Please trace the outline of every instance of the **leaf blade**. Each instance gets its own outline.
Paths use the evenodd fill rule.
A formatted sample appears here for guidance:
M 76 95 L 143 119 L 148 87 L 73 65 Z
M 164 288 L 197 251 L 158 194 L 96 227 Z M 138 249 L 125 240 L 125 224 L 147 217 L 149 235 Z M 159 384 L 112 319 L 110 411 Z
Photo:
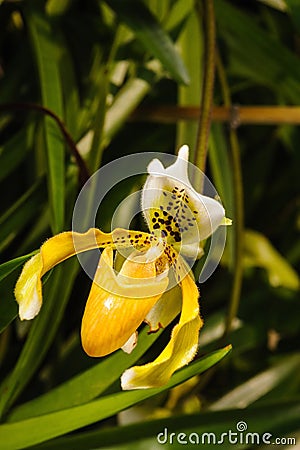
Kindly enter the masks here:
M 43 105 L 48 108 L 61 118 L 63 117 L 63 100 L 58 61 L 58 44 L 55 37 L 57 35 L 51 27 L 49 20 L 39 11 L 33 8 L 26 8 L 26 14 L 27 20 L 39 75 L 39 80 Z M 56 124 L 51 118 L 45 117 L 45 135 L 47 152 L 48 172 L 47 170 L 49 197 L 52 214 L 52 229 L 53 233 L 57 233 L 63 230 L 65 210 L 64 202 L 65 196 L 64 175 L 65 171 L 64 164 L 64 145 Z
M 189 82 L 189 76 L 184 64 L 176 50 L 172 41 L 167 33 L 163 29 L 157 20 L 142 2 L 129 0 L 125 1 L 121 0 L 110 0 L 107 3 L 117 14 L 134 32 L 136 36 L 144 46 L 146 50 L 150 51 L 165 67 L 179 83 L 188 84 Z
M 122 392 L 110 395 L 86 404 L 54 413 L 44 415 L 39 417 L 0 426 L 0 434 L 2 438 L 0 444 L 0 449 L 4 449 L 3 445 L 5 445 L 5 450 L 12 450 L 18 448 L 24 448 L 47 440 L 111 416 L 122 410 L 179 384 L 197 374 L 206 370 L 224 357 L 232 348 L 228 346 L 224 348 L 204 357 L 175 373 L 170 382 L 161 388 Z

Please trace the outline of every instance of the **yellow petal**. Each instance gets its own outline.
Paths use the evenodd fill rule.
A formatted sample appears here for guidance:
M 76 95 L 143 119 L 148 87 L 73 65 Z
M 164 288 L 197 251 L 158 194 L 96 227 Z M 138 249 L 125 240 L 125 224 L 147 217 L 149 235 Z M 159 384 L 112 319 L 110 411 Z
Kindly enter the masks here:
M 165 328 L 180 312 L 182 308 L 182 299 L 180 287 L 176 284 L 173 288 L 164 293 L 161 297 L 149 312 L 146 317 L 145 320 L 150 327 L 150 333 L 157 331 L 161 328 Z
M 199 331 L 203 323 L 199 315 L 198 295 L 199 297 L 197 286 L 189 274 L 181 281 L 182 295 L 182 311 L 179 323 L 173 329 L 170 341 L 163 351 L 156 360 L 143 366 L 136 366 L 129 369 L 124 372 L 121 378 L 121 385 L 124 390 L 158 387 L 166 384 L 175 371 L 191 361 L 194 357 L 197 351 L 198 345 L 198 337 Z
M 42 292 L 41 279 L 44 274 L 59 263 L 78 253 L 92 249 L 110 246 L 146 246 L 150 244 L 148 233 L 138 233 L 122 229 L 117 229 L 110 233 L 104 233 L 98 229 L 92 228 L 85 233 L 69 232 L 63 232 L 47 240 L 41 247 L 39 253 L 31 258 L 24 266 L 15 288 L 15 294 L 16 300 L 19 304 L 19 313 L 21 320 L 30 320 L 38 314 L 42 303 Z
M 42 289 L 40 275 L 42 264 L 41 254 L 39 253 L 28 260 L 24 266 L 15 288 L 15 296 L 19 304 L 19 315 L 21 320 L 29 320 L 36 316 L 39 312 L 42 304 Z
M 83 348 L 89 356 L 104 356 L 124 346 L 142 322 L 149 311 L 162 295 L 168 284 L 168 278 L 160 279 L 156 278 L 155 262 L 144 263 L 125 260 L 120 273 L 117 277 L 113 269 L 113 256 L 112 249 L 107 248 L 102 253 L 89 296 L 82 321 L 81 337 Z M 123 278 L 127 277 L 126 283 Z

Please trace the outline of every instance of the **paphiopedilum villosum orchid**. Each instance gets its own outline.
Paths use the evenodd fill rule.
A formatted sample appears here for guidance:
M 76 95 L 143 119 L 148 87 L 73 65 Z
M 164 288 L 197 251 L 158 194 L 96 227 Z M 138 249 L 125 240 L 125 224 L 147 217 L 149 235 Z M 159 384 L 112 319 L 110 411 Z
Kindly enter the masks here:
M 45 273 L 59 263 L 78 253 L 97 248 L 103 248 L 83 315 L 81 332 L 82 346 L 88 355 L 96 357 L 107 355 L 120 348 L 129 354 L 137 343 L 137 330 L 144 320 L 150 327 L 150 333 L 155 331 L 171 322 L 181 312 L 179 322 L 173 329 L 169 342 L 163 351 L 154 361 L 142 366 L 131 367 L 124 372 L 120 380 L 123 390 L 161 386 L 167 382 L 174 371 L 190 362 L 197 352 L 199 331 L 202 325 L 198 302 L 199 292 L 185 258 L 198 257 L 202 254 L 201 242 L 213 233 L 219 225 L 226 224 L 224 207 L 216 200 L 198 193 L 191 185 L 188 176 L 188 146 L 182 146 L 175 163 L 166 168 L 155 158 L 148 166 L 148 176 L 142 192 L 142 208 L 150 233 L 128 230 L 119 228 L 107 233 L 95 228 L 89 229 L 86 233 L 64 232 L 49 239 L 41 246 L 40 251 L 25 264 L 15 287 L 15 296 L 19 306 L 19 317 L 28 321 L 37 315 L 42 304 L 42 286 L 41 279 Z M 124 248 L 131 249 L 118 274 L 114 270 L 114 250 Z M 166 294 L 167 290 L 176 285 L 181 287 L 181 300 Z

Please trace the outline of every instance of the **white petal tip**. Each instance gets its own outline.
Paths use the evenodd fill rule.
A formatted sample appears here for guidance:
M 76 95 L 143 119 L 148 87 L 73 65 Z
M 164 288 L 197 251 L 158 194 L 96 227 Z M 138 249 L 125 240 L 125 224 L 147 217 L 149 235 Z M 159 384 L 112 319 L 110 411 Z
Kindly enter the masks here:
M 121 384 L 122 390 L 130 390 L 134 389 L 134 385 L 133 387 L 131 383 L 133 376 L 132 369 L 128 369 L 122 374 L 121 379 Z
M 125 353 L 130 354 L 136 346 L 137 344 L 137 340 L 138 336 L 137 332 L 134 332 L 126 342 L 121 348 Z
M 164 173 L 164 169 L 165 170 L 161 162 L 157 159 L 153 159 L 149 164 L 147 168 L 149 175 L 155 176 L 159 176 Z
M 37 292 L 35 292 L 32 297 L 31 301 L 29 302 L 24 302 L 20 303 L 19 308 L 19 314 L 20 320 L 32 320 L 39 312 L 41 308 L 41 303 L 38 296 Z
M 189 149 L 188 145 L 184 144 L 186 145 L 181 146 L 181 147 L 178 152 L 178 157 L 187 161 L 188 161 L 189 157 Z
M 148 389 L 156 386 L 149 384 L 140 384 L 136 381 L 139 379 L 139 371 L 138 369 L 142 366 L 137 366 L 132 368 L 125 370 L 121 377 L 121 384 L 122 390 L 144 389 Z

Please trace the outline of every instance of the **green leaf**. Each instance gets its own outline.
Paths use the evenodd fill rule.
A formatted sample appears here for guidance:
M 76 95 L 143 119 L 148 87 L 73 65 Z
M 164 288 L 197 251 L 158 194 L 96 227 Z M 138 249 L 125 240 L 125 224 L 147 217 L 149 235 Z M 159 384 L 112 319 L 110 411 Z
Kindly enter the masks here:
M 23 256 L 18 257 L 14 259 L 4 263 L 0 265 L 0 282 L 6 277 L 19 267 L 21 265 L 25 263 L 29 258 L 37 253 L 37 251 L 35 251 L 31 253 Z
M 164 386 L 160 388 L 130 391 L 113 394 L 80 406 L 10 424 L 5 424 L 0 427 L 0 449 L 7 450 L 12 450 L 18 448 L 26 448 L 30 446 L 61 435 L 79 428 L 96 422 L 111 416 L 141 401 L 163 392 L 171 388 L 208 369 L 219 361 L 230 351 L 231 347 L 229 346 L 217 351 L 198 360 L 174 374 L 170 381 Z
M 292 437 L 298 428 L 300 417 L 299 399 L 288 402 L 277 402 L 273 404 L 245 409 L 231 409 L 213 412 L 205 412 L 175 417 L 171 417 L 138 423 L 120 427 L 114 427 L 93 431 L 89 431 L 51 441 L 33 448 L 44 450 L 55 450 L 59 448 L 67 450 L 105 449 L 116 450 L 140 450 L 162 448 L 170 450 L 182 450 L 182 448 L 209 448 L 213 449 L 220 447 L 229 450 L 251 448 L 246 443 L 246 433 L 260 433 L 260 443 L 264 443 L 261 436 L 265 433 L 272 433 L 271 443 L 275 442 L 275 437 L 282 437 L 285 433 Z M 236 435 L 232 434 L 237 432 L 237 423 L 242 421 L 246 423 L 247 431 L 239 434 L 240 441 L 238 445 L 232 443 Z M 215 444 L 212 435 L 208 436 L 207 433 L 213 433 L 215 437 Z M 187 444 L 181 443 L 177 440 L 187 440 Z M 232 432 L 230 445 L 229 434 L 230 429 Z M 248 435 L 248 440 L 251 446 L 251 435 Z M 218 445 L 217 441 L 222 439 L 223 443 Z M 187 437 L 183 435 L 179 436 L 179 433 L 185 433 Z M 199 435 L 199 444 L 196 440 Z M 226 433 L 222 438 L 222 433 Z M 158 443 L 158 434 L 160 439 Z
M 201 85 L 200 81 L 203 76 L 203 64 L 202 66 L 204 48 L 203 45 L 203 36 L 200 28 L 198 19 L 195 14 L 189 17 L 179 38 L 178 43 L 182 57 L 186 65 L 190 75 L 190 82 L 188 86 L 178 86 L 178 105 L 183 106 L 188 106 L 197 104 L 201 97 Z M 191 153 L 190 156 L 190 161 L 194 161 L 194 155 L 198 129 L 198 122 L 182 121 L 184 122 L 179 121 L 177 128 L 177 148 L 184 144 L 189 145 Z M 193 41 L 193 45 L 191 47 L 191 41 Z
M 89 369 L 69 380 L 45 394 L 16 408 L 12 412 L 9 416 L 9 421 L 17 421 L 36 416 L 76 406 L 90 401 L 100 395 L 116 381 L 126 369 L 136 363 L 145 352 L 160 336 L 161 332 L 148 335 L 146 327 L 140 334 L 138 340 L 138 345 L 130 355 L 126 354 L 120 350 L 111 355 Z
M 215 5 L 215 9 L 219 32 L 224 39 L 228 47 L 229 65 L 228 69 L 234 74 L 252 79 L 256 83 L 269 87 L 284 96 L 286 100 L 294 104 L 300 103 L 300 87 L 299 83 L 300 73 L 300 59 L 288 49 L 280 42 L 270 35 L 255 23 L 255 20 L 250 15 L 240 11 L 229 3 L 223 0 L 219 0 Z
M 113 136 L 118 132 L 129 116 L 135 109 L 150 90 L 152 85 L 140 78 L 130 78 L 120 90 L 116 96 L 113 103 L 106 113 L 103 134 L 103 145 L 108 145 Z
M 3 296 L 2 294 L 1 298 L 0 307 L 0 332 L 1 334 L 16 317 L 17 317 L 18 313 L 18 308 L 17 303 L 13 300 L 12 295 Z
M 288 7 L 288 11 L 290 14 L 291 18 L 294 23 L 296 30 L 297 28 L 298 34 L 300 31 L 300 8 L 299 1 L 297 0 L 285 0 L 285 2 Z
M 51 16 L 61 16 L 67 12 L 72 2 L 72 0 L 48 0 L 46 4 L 46 9 L 47 13 Z
M 9 140 L 0 147 L 0 181 L 1 181 L 13 172 L 13 171 L 27 156 L 28 151 L 32 145 L 34 126 L 29 126 L 26 128 L 22 128 L 19 132 L 14 134 L 10 140 Z
M 215 186 L 225 208 L 227 218 L 234 218 L 234 188 L 231 165 L 228 153 L 228 145 L 225 137 L 224 128 L 219 124 L 214 123 L 211 128 L 208 157 L 213 176 Z M 232 269 L 234 249 L 233 248 L 235 236 L 231 235 L 231 230 L 228 231 L 226 238 L 226 249 L 228 249 L 228 266 Z
M 162 330 L 155 333 L 149 335 L 147 325 L 138 336 L 138 344 L 131 354 L 127 354 L 120 350 L 102 360 L 93 367 L 78 375 L 43 395 L 16 408 L 9 416 L 9 421 L 16 421 L 34 416 L 56 411 L 60 409 L 70 408 L 90 401 L 105 392 L 113 383 L 117 381 L 125 370 L 135 364 L 153 344 L 161 334 Z M 165 301 L 170 296 L 174 301 L 181 299 L 181 291 L 177 286 L 164 294 Z M 165 326 L 169 325 L 167 317 L 164 322 Z
M 281 11 L 286 11 L 287 7 L 286 2 L 287 4 L 289 0 L 257 0 L 260 1 L 260 2 L 265 4 L 268 6 Z M 296 1 L 298 0 L 294 0 Z
M 219 124 L 213 124 L 211 130 L 209 151 L 208 155 L 213 175 L 213 180 L 219 195 L 226 210 L 226 215 L 231 218 L 233 214 L 233 186 L 232 173 L 226 140 L 223 127 Z
M 59 47 L 60 54 L 59 65 L 61 81 L 61 90 L 63 93 L 65 116 L 65 122 L 69 132 L 73 137 L 77 136 L 78 130 L 79 103 L 80 105 L 79 92 L 71 53 L 68 48 L 67 43 L 60 29 L 56 28 L 56 32 L 57 44 Z M 58 6 L 64 2 L 55 2 L 57 6 Z M 49 2 L 47 2 L 48 7 Z
M 245 408 L 265 395 L 282 382 L 292 378 L 294 373 L 299 373 L 300 365 L 300 354 L 295 354 L 282 357 L 270 368 L 256 375 L 244 383 L 241 384 L 237 387 L 212 404 L 209 408 L 211 410 L 219 410 L 233 408 Z
M 116 13 L 119 18 L 123 21 L 134 31 L 135 35 L 149 52 L 159 60 L 170 73 L 176 81 L 180 83 L 189 84 L 189 76 L 185 67 L 172 41 L 167 33 L 163 29 L 159 23 L 142 1 L 132 0 L 110 0 L 106 2 Z
M 65 262 L 54 270 L 45 286 L 44 293 L 44 303 L 40 313 L 33 323 L 21 354 L 14 369 L 10 375 L 5 379 L 0 388 L 0 415 L 3 415 L 22 391 L 32 376 L 44 357 L 54 339 L 72 289 L 73 283 L 78 271 L 78 263 L 76 259 Z M 67 278 L 68 283 L 64 283 Z
M 28 8 L 26 11 L 26 16 L 37 64 L 43 105 L 53 111 L 58 117 L 63 118 L 63 109 L 62 92 L 59 69 L 59 46 L 56 37 L 55 31 L 52 26 L 46 15 L 33 8 Z M 45 134 L 47 153 L 48 171 L 47 171 L 52 223 L 52 230 L 54 234 L 63 230 L 64 226 L 64 205 L 65 199 L 64 176 L 65 172 L 64 165 L 64 144 L 58 128 L 52 118 L 45 117 Z
M 43 183 L 43 180 L 39 180 L 30 188 L 0 217 L 0 252 L 11 243 L 11 242 L 26 225 L 31 220 L 36 216 L 45 198 L 45 191 Z
M 190 15 L 193 10 L 194 6 L 194 4 L 193 0 L 177 0 L 174 4 L 170 9 L 166 19 L 165 26 L 165 28 L 169 31 L 170 31 L 178 27 L 182 22 L 184 20 Z
M 298 290 L 300 286 L 300 280 L 296 271 L 288 262 L 284 257 L 280 255 L 278 251 L 274 248 L 270 242 L 265 236 L 258 232 L 253 230 L 245 230 L 244 247 L 244 262 L 246 267 L 259 267 L 263 268 L 267 271 L 270 284 L 275 287 L 282 286 L 294 290 Z

